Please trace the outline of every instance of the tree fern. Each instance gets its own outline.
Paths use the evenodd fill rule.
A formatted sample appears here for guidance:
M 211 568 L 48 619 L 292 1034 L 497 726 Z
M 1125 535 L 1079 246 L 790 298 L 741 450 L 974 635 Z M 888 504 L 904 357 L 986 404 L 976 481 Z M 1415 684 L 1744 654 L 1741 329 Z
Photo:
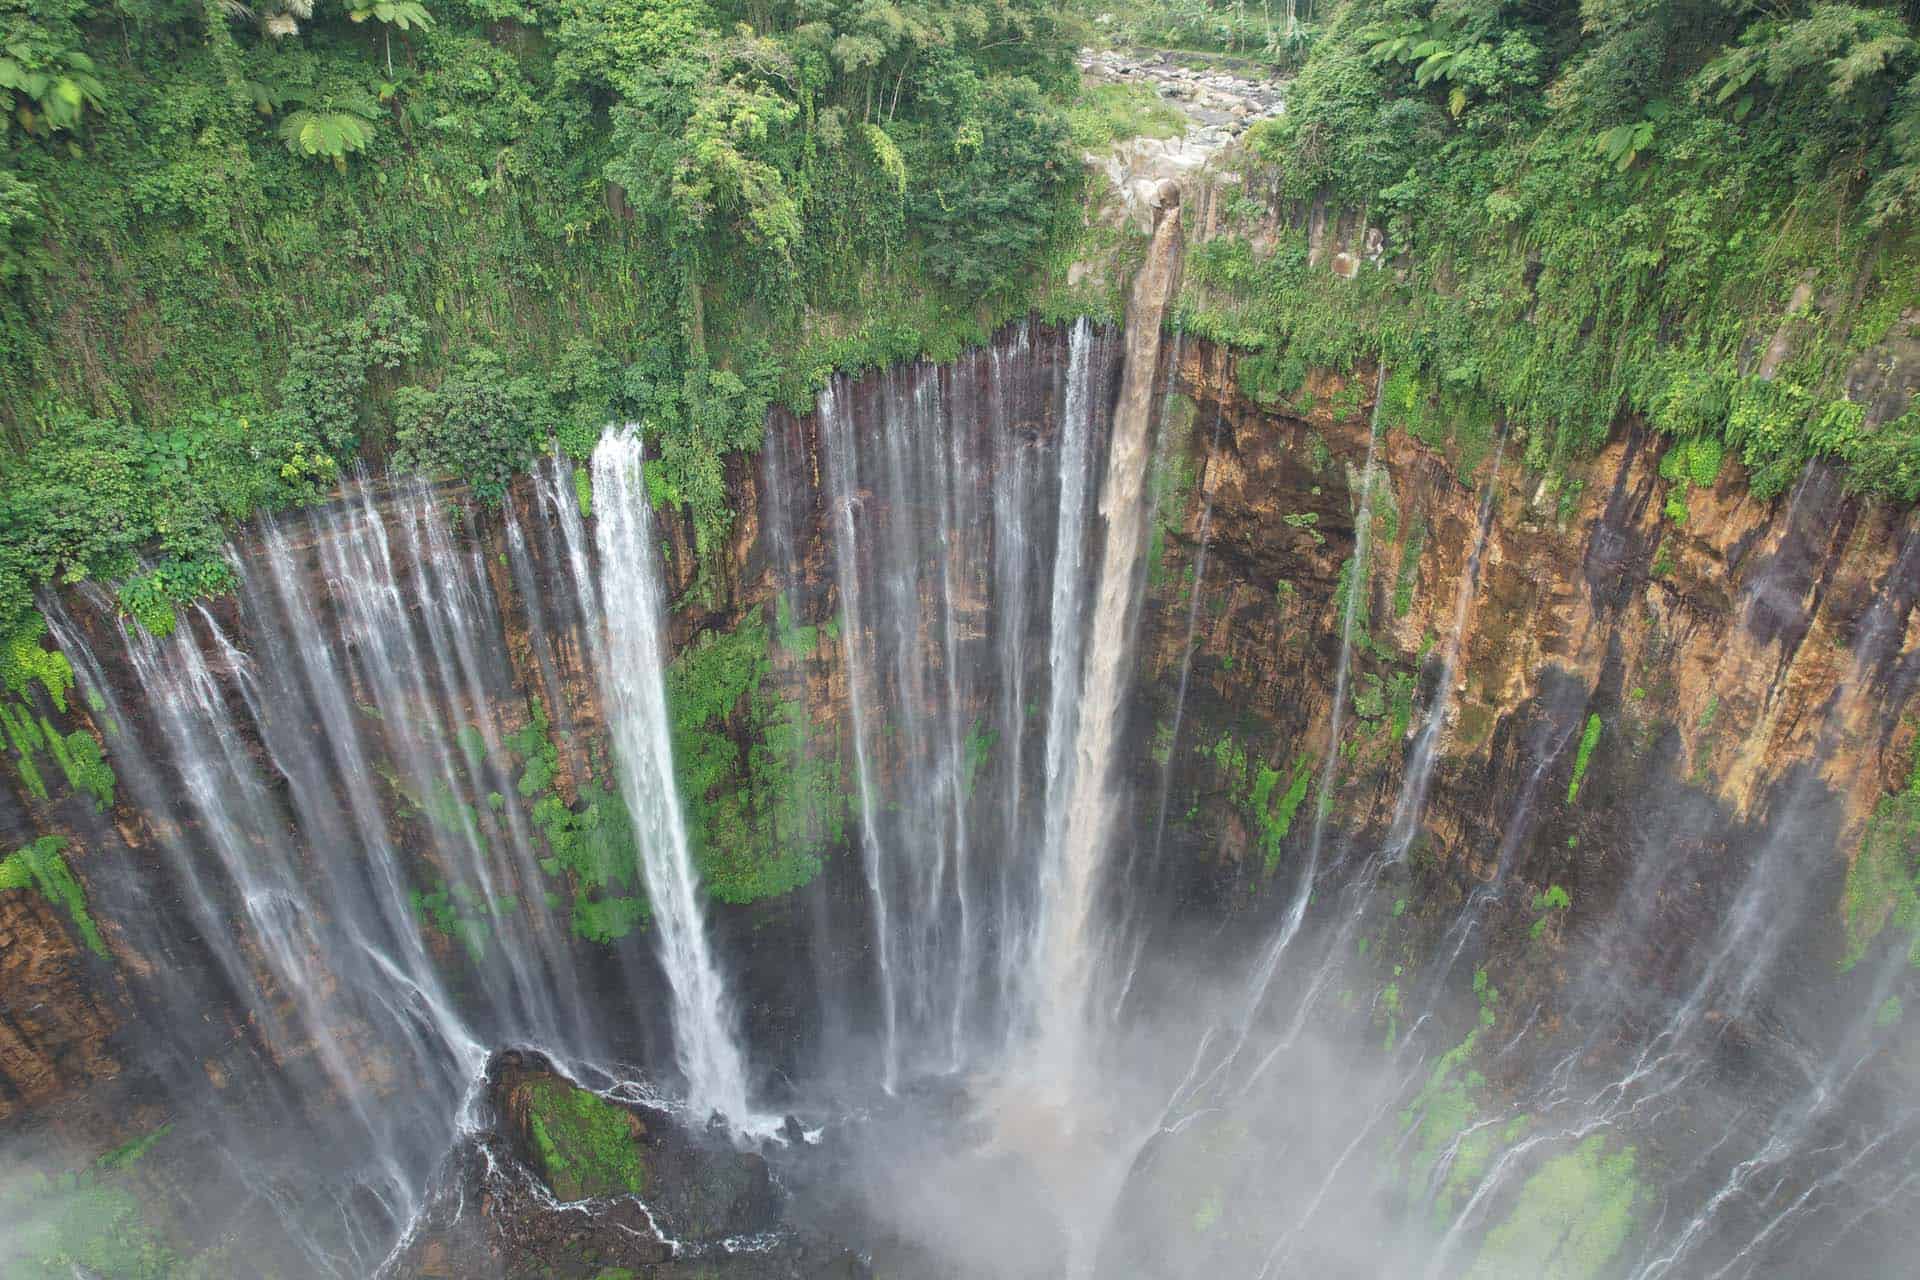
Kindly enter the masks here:
M 290 113 L 280 127 L 280 135 L 291 153 L 330 159 L 339 168 L 344 169 L 346 156 L 352 152 L 362 151 L 375 136 L 376 128 L 373 118 L 378 108 L 371 101 L 358 98 L 329 96 L 316 108 L 305 108 Z

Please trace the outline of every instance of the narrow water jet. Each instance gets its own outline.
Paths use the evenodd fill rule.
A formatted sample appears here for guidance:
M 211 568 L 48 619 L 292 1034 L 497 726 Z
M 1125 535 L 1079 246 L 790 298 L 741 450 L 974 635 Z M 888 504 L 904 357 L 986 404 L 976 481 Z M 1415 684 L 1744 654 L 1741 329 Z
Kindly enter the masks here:
M 1345 572 L 1346 593 L 1329 721 L 1328 739 L 1314 796 L 1314 812 L 1307 855 L 1294 892 L 1279 926 L 1249 978 L 1238 1018 L 1234 1045 L 1223 1064 L 1232 1062 L 1244 1045 L 1260 1008 L 1265 1002 L 1281 960 L 1300 931 L 1315 886 L 1337 770 L 1351 673 L 1354 624 L 1360 613 L 1360 600 L 1368 588 L 1375 477 L 1374 471 L 1386 373 L 1384 364 L 1377 372 L 1368 436 L 1368 449 L 1360 475 L 1361 496 L 1355 520 L 1354 552 Z
M 656 546 L 643 476 L 641 439 L 636 427 L 609 428 L 593 453 L 594 522 L 605 622 L 605 659 L 600 672 L 623 794 L 634 819 L 662 962 L 671 986 L 676 1053 L 687 1080 L 689 1108 L 696 1116 L 719 1113 L 736 1129 L 749 1130 L 758 1120 L 749 1108 L 745 1064 L 738 1042 L 732 998 L 708 944 L 701 896 L 675 780 L 663 674 L 666 653 Z

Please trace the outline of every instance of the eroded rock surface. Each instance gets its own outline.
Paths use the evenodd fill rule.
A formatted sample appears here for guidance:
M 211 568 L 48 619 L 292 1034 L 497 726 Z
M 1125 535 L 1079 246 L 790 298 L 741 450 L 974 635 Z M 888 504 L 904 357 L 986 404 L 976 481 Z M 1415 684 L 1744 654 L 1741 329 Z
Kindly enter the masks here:
M 689 1128 L 682 1118 L 656 1106 L 582 1089 L 535 1052 L 508 1051 L 497 1054 L 487 1068 L 486 1127 L 463 1138 L 417 1231 L 383 1274 L 393 1280 L 463 1280 L 487 1276 L 598 1280 L 602 1277 L 852 1280 L 866 1274 L 855 1256 L 806 1225 L 789 1223 L 765 1156 L 736 1148 L 721 1131 Z

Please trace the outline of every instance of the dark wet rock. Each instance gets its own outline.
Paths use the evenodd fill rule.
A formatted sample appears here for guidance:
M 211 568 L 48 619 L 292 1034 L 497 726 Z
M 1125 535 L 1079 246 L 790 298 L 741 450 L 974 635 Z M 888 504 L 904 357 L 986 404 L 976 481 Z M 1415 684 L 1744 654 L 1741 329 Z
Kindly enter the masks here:
M 496 1055 L 488 1069 L 489 1128 L 465 1138 L 447 1162 L 414 1234 L 383 1274 L 389 1280 L 534 1276 L 564 1280 L 702 1278 L 850 1280 L 865 1274 L 856 1255 L 806 1224 L 787 1220 L 786 1203 L 763 1155 L 735 1148 L 721 1130 L 693 1129 L 667 1110 L 584 1090 L 536 1052 L 508 1051 Z M 568 1201 L 560 1195 L 588 1191 Z

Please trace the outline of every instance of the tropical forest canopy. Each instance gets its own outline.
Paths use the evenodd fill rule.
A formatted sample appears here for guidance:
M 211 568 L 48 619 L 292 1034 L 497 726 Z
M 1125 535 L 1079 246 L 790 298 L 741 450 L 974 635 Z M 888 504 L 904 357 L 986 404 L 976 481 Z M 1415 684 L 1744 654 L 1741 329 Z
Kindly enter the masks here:
M 0 0 L 0 315 L 0 413 L 10 454 L 0 510 L 0 629 L 20 626 L 36 582 L 111 577 L 136 617 L 167 626 L 171 600 L 220 586 L 222 521 L 323 493 L 361 451 L 464 475 L 487 497 L 549 440 L 584 451 L 611 417 L 643 421 L 662 452 L 655 497 L 688 507 L 709 531 L 726 519 L 721 457 L 757 445 L 769 401 L 804 398 L 828 368 L 902 357 L 973 334 L 1020 293 L 1055 224 L 1077 209 L 1081 177 L 1062 106 L 1075 78 L 1056 12 L 1040 2 L 703 4 L 693 0 L 335 2 Z
M 1881 424 L 1847 393 L 1920 297 L 1911 231 L 1920 200 L 1920 52 L 1910 5 L 1753 4 L 1742 0 L 1588 0 L 1584 3 L 1503 3 L 1499 0 L 1353 0 L 1291 29 L 1276 17 L 1267 54 L 1299 62 L 1285 116 L 1253 131 L 1258 190 L 1287 202 L 1325 198 L 1386 230 L 1390 270 L 1363 273 L 1347 291 L 1308 288 L 1304 240 L 1257 261 L 1245 240 L 1222 236 L 1198 258 L 1197 277 L 1253 304 L 1189 317 L 1198 329 L 1273 353 L 1263 370 L 1276 389 L 1292 383 L 1303 363 L 1341 363 L 1378 354 L 1389 367 L 1388 418 L 1437 439 L 1483 441 L 1496 415 L 1511 423 L 1531 465 L 1553 473 L 1600 446 L 1626 409 L 1680 441 L 1669 477 L 1709 482 L 1726 456 L 1740 459 L 1758 496 L 1779 494 L 1813 455 L 1839 459 L 1855 487 L 1909 501 L 1920 498 L 1920 416 L 1909 411 Z M 1761 377 L 1764 352 L 1784 330 L 1786 359 Z
M 1028 306 L 1078 246 L 1089 188 L 1079 151 L 1111 135 L 1087 120 L 1071 52 L 1083 39 L 1136 39 L 1226 47 L 1294 80 L 1286 114 L 1250 133 L 1250 178 L 1221 235 L 1194 253 L 1184 325 L 1248 349 L 1242 377 L 1279 396 L 1308 364 L 1388 363 L 1390 421 L 1457 449 L 1506 421 L 1549 475 L 1592 453 L 1626 410 L 1677 438 L 1675 472 L 1702 484 L 1737 457 L 1761 497 L 1780 492 L 1810 455 L 1838 458 L 1855 486 L 1909 501 L 1920 496 L 1920 427 L 1913 413 L 1876 423 L 1847 392 L 1847 375 L 1919 299 L 1910 230 L 1920 197 L 1920 48 L 1910 7 L 1680 0 L 1513 4 L 1490 0 L 1356 0 L 1333 6 L 827 0 L 736 4 L 667 0 L 262 0 L 0 0 L 0 466 L 0 674 L 15 683 L 37 628 L 31 592 L 47 581 L 112 580 L 131 614 L 165 630 L 175 601 L 224 587 L 223 527 L 251 511 L 311 500 L 363 455 L 460 475 L 489 499 L 541 449 L 583 452 L 610 418 L 642 421 L 657 454 L 655 500 L 686 509 L 709 540 L 728 520 L 723 457 L 757 445 L 769 403 L 805 404 L 828 371 L 953 349 Z M 1258 251 L 1245 227 L 1318 198 L 1386 230 L 1387 266 L 1347 284 L 1309 267 L 1303 216 Z M 1795 335 L 1789 360 L 1760 379 L 1757 357 L 1784 323 Z

